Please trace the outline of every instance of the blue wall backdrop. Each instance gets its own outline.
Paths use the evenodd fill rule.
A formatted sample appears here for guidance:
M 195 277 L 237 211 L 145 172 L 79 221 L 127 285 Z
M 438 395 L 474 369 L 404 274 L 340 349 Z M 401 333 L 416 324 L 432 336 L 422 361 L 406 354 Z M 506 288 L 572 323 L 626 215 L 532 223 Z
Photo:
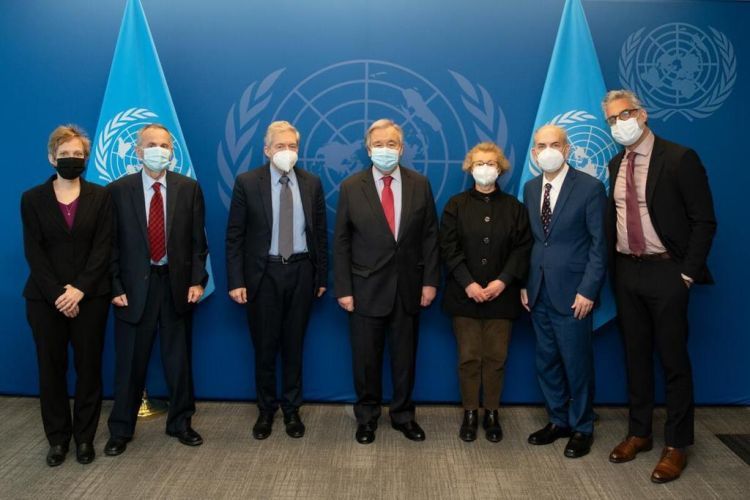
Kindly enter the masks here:
M 197 397 L 211 399 L 254 399 L 253 356 L 243 310 L 228 299 L 224 271 L 224 231 L 234 175 L 262 162 L 262 134 L 272 119 L 292 120 L 302 132 L 301 166 L 321 176 L 328 194 L 329 220 L 332 224 L 339 182 L 366 162 L 361 139 L 369 121 L 389 116 L 405 124 L 407 148 L 404 163 L 429 175 L 440 211 L 450 195 L 469 186 L 459 167 L 466 150 L 482 139 L 491 138 L 507 151 L 515 169 L 503 179 L 505 189 L 516 192 L 563 5 L 563 0 L 503 1 L 492 0 L 409 2 L 398 0 L 240 1 L 142 0 L 175 106 L 207 204 L 207 229 L 217 289 L 195 312 L 194 371 Z M 750 80 L 750 3 L 730 1 L 582 1 L 608 88 L 634 86 L 646 100 L 654 132 L 697 149 L 707 167 L 720 224 L 709 261 L 717 285 L 695 288 L 691 293 L 691 350 L 698 404 L 750 404 L 750 332 L 747 326 L 749 268 L 746 257 L 750 241 L 745 207 L 750 179 L 747 156 L 748 84 Z M 23 255 L 19 208 L 20 194 L 53 173 L 45 158 L 48 133 L 59 123 L 75 122 L 94 134 L 125 2 L 60 1 L 4 2 L 0 10 L 0 95 L 3 181 L 0 185 L 0 274 L 0 393 L 33 395 L 38 392 L 35 352 L 20 293 L 28 271 Z M 353 393 L 347 320 L 330 291 L 314 308 L 305 348 L 305 397 L 310 400 L 352 401 Z M 418 401 L 458 401 L 455 343 L 447 317 L 435 305 L 423 314 L 415 395 Z M 526 316 L 514 326 L 503 401 L 517 403 L 540 402 L 533 361 L 534 341 Z M 624 362 L 618 328 L 608 323 L 596 336 L 597 403 L 621 403 L 626 401 Z M 112 395 L 114 354 L 110 328 L 104 354 L 105 394 Z M 147 385 L 154 395 L 166 393 L 156 351 Z

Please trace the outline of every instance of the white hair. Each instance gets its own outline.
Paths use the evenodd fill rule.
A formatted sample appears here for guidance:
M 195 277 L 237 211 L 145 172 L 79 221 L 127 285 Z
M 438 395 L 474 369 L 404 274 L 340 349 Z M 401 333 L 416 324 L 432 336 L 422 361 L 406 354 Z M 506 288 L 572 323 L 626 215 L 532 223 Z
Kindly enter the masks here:
M 371 136 L 373 131 L 378 129 L 382 129 L 391 127 L 395 129 L 399 136 L 399 142 L 403 143 L 403 131 L 401 127 L 392 120 L 388 119 L 379 119 L 372 123 L 372 124 L 368 129 L 365 138 L 366 142 L 366 146 L 369 148 L 371 145 Z
M 623 99 L 627 99 L 633 108 L 637 108 L 641 109 L 643 107 L 641 101 L 633 91 L 622 89 L 608 91 L 604 97 L 601 104 L 603 112 L 606 116 L 606 108 L 612 101 Z
M 266 147 L 269 147 L 273 138 L 277 133 L 287 131 L 293 131 L 296 135 L 298 145 L 300 141 L 300 133 L 290 122 L 286 121 L 273 121 L 268 127 L 264 139 L 264 143 Z

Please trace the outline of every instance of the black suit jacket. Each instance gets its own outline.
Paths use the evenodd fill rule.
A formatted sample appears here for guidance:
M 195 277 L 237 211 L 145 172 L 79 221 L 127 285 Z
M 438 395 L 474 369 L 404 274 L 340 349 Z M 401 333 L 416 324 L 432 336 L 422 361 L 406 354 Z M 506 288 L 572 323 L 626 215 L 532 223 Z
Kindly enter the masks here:
M 236 179 L 229 213 L 226 240 L 226 255 L 229 290 L 244 287 L 248 289 L 248 301 L 254 297 L 266 268 L 271 243 L 273 219 L 270 163 L 261 166 L 240 175 Z M 315 289 L 327 286 L 328 261 L 327 248 L 327 226 L 325 200 L 320 179 L 312 173 L 295 167 L 295 171 L 305 218 L 306 241 L 309 254 L 315 268 Z
M 705 169 L 695 151 L 656 136 L 647 175 L 646 200 L 648 209 L 655 231 L 669 253 L 682 267 L 681 272 L 690 277 L 697 283 L 713 283 L 706 261 L 717 226 L 714 211 L 712 197 Z M 620 165 L 624 154 L 624 149 L 609 162 L 610 182 L 610 192 L 606 227 L 610 254 L 614 255 L 616 244 L 616 209 L 614 199 L 614 190 Z
M 109 185 L 114 208 L 114 231 L 112 261 L 112 296 L 127 294 L 128 306 L 114 308 L 117 319 L 132 323 L 139 322 L 145 309 L 150 277 L 150 255 L 142 174 L 140 172 L 122 177 Z M 204 225 L 205 218 L 203 193 L 195 180 L 169 170 L 166 174 L 166 196 L 167 200 L 166 215 L 167 253 L 170 283 L 176 311 L 180 314 L 188 312 L 193 305 L 186 302 L 189 286 L 200 285 L 205 286 L 208 276 L 205 266 L 208 254 Z
M 23 193 L 21 203 L 25 255 L 31 271 L 23 292 L 25 298 L 35 300 L 45 300 L 52 305 L 65 290 L 63 285 L 70 284 L 84 293 L 83 301 L 90 297 L 107 295 L 110 291 L 109 267 L 112 233 L 112 202 L 106 189 L 81 179 L 79 201 L 73 227 L 69 229 L 57 203 L 52 182 L 57 176 L 53 176 L 46 182 Z
M 341 182 L 334 240 L 334 267 L 335 293 L 337 297 L 354 296 L 354 308 L 359 314 L 376 317 L 388 315 L 392 310 L 398 294 L 406 311 L 413 315 L 419 311 L 422 286 L 439 286 L 439 272 L 438 228 L 435 204 L 428 179 L 416 172 L 401 166 L 402 188 L 402 205 L 398 237 L 397 241 L 389 228 L 376 187 L 371 167 L 353 175 Z

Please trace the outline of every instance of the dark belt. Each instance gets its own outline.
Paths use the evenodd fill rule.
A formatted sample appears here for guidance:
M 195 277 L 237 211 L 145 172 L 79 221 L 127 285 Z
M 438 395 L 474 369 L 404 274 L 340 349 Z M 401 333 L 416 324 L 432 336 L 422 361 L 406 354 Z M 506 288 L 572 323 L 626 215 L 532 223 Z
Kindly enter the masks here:
M 159 275 L 167 275 L 169 271 L 168 266 L 168 265 L 164 264 L 166 265 L 151 265 L 151 273 Z
M 640 262 L 641 261 L 662 261 L 671 260 L 671 257 L 668 252 L 649 254 L 636 255 L 632 254 L 628 254 L 617 252 L 617 255 L 624 258 Z
M 276 255 L 268 255 L 268 262 L 273 263 L 278 263 L 287 264 L 309 259 L 309 253 L 307 252 L 302 253 L 292 254 L 289 258 L 285 259 L 283 257 Z

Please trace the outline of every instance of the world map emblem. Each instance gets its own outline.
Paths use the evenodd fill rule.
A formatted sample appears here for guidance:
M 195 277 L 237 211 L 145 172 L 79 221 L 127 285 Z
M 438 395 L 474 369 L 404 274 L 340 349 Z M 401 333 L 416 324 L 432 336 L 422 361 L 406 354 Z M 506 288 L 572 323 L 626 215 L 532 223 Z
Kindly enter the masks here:
M 109 183 L 125 175 L 141 171 L 141 162 L 136 155 L 137 133 L 144 126 L 158 121 L 158 115 L 145 108 L 131 108 L 115 114 L 105 125 L 95 141 L 94 163 L 99 180 Z M 174 153 L 169 169 L 185 175 L 191 175 L 191 166 L 185 165 L 183 151 L 181 144 L 172 133 Z
M 569 165 L 599 179 L 608 189 L 609 183 L 608 163 L 619 150 L 608 131 L 601 127 L 601 119 L 585 110 L 571 110 L 551 118 L 548 124 L 561 126 L 566 130 L 570 146 L 570 152 L 567 161 Z M 538 175 L 542 172 L 529 156 L 529 163 L 528 167 L 533 175 Z
M 691 121 L 697 118 L 706 118 L 718 110 L 730 95 L 736 82 L 737 62 L 733 45 L 723 33 L 709 26 L 707 32 L 689 23 L 675 22 L 662 25 L 647 33 L 644 27 L 629 35 L 622 47 L 619 63 L 619 78 L 623 86 L 636 92 L 642 98 L 651 118 L 662 118 L 666 120 L 675 115 L 682 116 Z
M 460 99 L 450 99 L 446 91 L 415 71 L 392 62 L 365 59 L 343 61 L 320 69 L 302 78 L 276 100 L 272 90 L 285 69 L 275 71 L 259 82 L 250 85 L 228 113 L 224 140 L 218 145 L 217 156 L 220 174 L 219 193 L 225 205 L 229 205 L 234 177 L 248 169 L 251 163 L 258 165 L 266 160 L 262 156 L 262 135 L 268 123 L 277 120 L 289 120 L 302 134 L 297 166 L 319 175 L 323 183 L 329 215 L 335 213 L 340 182 L 370 164 L 365 145 L 365 135 L 372 122 L 380 118 L 390 118 L 402 127 L 404 135 L 404 150 L 401 163 L 429 177 L 435 198 L 447 197 L 466 187 L 467 176 L 460 170 L 465 154 L 476 142 L 490 140 L 505 148 L 508 142 L 506 117 L 483 87 L 472 83 L 458 73 L 450 72 L 454 87 L 452 96 L 459 90 Z M 268 116 L 261 125 L 261 114 Z

